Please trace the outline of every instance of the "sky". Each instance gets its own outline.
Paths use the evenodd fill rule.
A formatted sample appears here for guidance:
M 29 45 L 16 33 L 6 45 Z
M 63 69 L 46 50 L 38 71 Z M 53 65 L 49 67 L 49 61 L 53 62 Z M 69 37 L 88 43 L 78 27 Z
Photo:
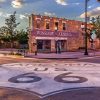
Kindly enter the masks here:
M 5 26 L 5 19 L 9 17 L 10 14 L 13 14 L 14 11 L 18 12 L 16 14 L 17 22 L 20 22 L 20 25 L 17 27 L 20 29 L 26 29 L 24 28 L 28 27 L 28 16 L 33 13 L 34 14 L 38 14 L 50 16 L 55 16 L 64 18 L 68 19 L 77 20 L 83 21 L 84 19 L 84 12 L 85 4 L 85 0 L 0 0 L 0 27 Z M 100 2 L 97 2 L 97 0 L 89 0 L 88 3 L 88 16 L 96 16 L 100 15 Z

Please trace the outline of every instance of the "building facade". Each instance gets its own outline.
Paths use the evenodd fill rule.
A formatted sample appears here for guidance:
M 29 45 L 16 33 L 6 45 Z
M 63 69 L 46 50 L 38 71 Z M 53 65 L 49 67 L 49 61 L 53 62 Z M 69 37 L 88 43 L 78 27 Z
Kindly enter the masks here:
M 81 28 L 82 22 L 80 21 L 70 20 L 62 18 L 53 17 L 37 15 L 31 14 L 31 16 L 29 18 L 29 26 L 30 30 L 29 35 L 29 51 L 32 52 L 57 52 L 61 53 L 59 52 L 69 51 L 73 51 L 78 49 L 84 46 L 84 38 L 83 33 Z

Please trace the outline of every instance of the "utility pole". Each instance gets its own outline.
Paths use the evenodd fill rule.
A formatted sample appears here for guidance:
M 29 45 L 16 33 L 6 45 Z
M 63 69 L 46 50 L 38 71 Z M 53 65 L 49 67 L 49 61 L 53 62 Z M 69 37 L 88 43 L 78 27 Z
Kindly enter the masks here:
M 87 48 L 88 50 L 87 39 L 88 35 L 87 30 L 87 5 L 89 0 L 85 0 L 85 50 L 84 55 L 88 55 L 88 51 Z

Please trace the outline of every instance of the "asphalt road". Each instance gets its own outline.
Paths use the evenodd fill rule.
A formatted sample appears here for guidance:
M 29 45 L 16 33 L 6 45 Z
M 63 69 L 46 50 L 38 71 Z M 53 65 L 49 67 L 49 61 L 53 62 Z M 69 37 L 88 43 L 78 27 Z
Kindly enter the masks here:
M 14 63 L 19 63 L 23 62 L 30 63 L 36 63 L 49 62 L 49 60 L 39 59 L 30 58 L 26 58 L 14 57 L 0 57 L 0 64 Z
M 73 62 L 71 63 L 76 62 L 83 62 L 96 63 L 100 63 L 100 57 L 88 57 L 77 59 L 56 59 L 58 60 L 54 59 L 40 59 L 30 58 L 26 58 L 12 57 L 0 57 L 0 64 L 11 63 L 17 63 L 21 62 L 32 63 L 50 63 L 55 62 L 56 63 L 60 63 Z
M 100 100 L 100 87 L 98 86 L 99 87 L 87 88 L 89 87 L 85 88 L 73 89 L 71 90 L 70 88 L 70 91 L 66 91 L 65 89 L 62 91 L 61 92 L 53 93 L 50 95 L 45 96 L 41 97 L 43 96 L 37 94 L 33 92 L 28 91 L 21 89 L 14 88 L 2 87 L 1 85 L 0 90 L 0 100 Z M 60 60 L 52 59 L 54 60 L 48 59 L 50 60 L 46 59 L 42 59 L 26 58 L 20 58 L 4 57 L 0 57 L 0 64 L 18 63 L 25 63 L 23 62 L 28 63 L 48 63 L 48 65 L 52 63 L 57 63 L 59 66 L 59 64 L 68 63 L 72 63 L 85 62 L 96 63 L 100 63 L 100 57 L 90 57 L 78 59 L 58 59 Z M 93 71 L 91 73 L 95 73 L 93 74 L 99 76 L 98 68 L 97 70 L 98 74 Z M 0 68 L 3 70 L 1 73 L 5 73 L 7 72 L 3 69 L 2 69 L 3 67 Z M 17 83 L 14 83 L 11 85 L 15 85 Z M 96 76 L 94 76 L 93 80 L 94 79 L 95 79 Z M 28 80 L 26 79 L 22 81 Z M 93 68 L 96 66 L 91 67 Z M 3 68 L 7 69 L 6 67 Z M 60 68 L 58 71 L 61 70 Z M 20 77 L 19 82 L 21 79 Z M 95 70 L 97 69 L 92 69 Z M 91 75 L 92 75 L 92 74 L 88 74 Z M 0 77 L 2 78 L 1 75 Z M 14 72 L 13 74 L 15 74 Z M 5 76 L 4 74 L 3 76 Z M 59 77 L 61 77 L 60 75 Z M 19 84 L 18 82 L 17 84 Z M 80 84 L 82 84 L 81 82 Z M 21 87 L 23 87 L 22 85 Z M 90 70 L 89 72 L 90 73 Z M 59 82 L 59 79 L 58 80 Z M 2 84 L 2 81 L 1 82 Z M 25 86 L 25 83 L 24 84 Z M 42 84 L 43 86 L 43 83 Z
M 87 58 L 75 59 L 73 61 L 83 62 L 96 63 L 100 63 L 100 57 L 87 57 Z
M 60 63 L 72 62 L 76 62 L 70 59 L 65 59 L 67 60 L 63 59 L 57 59 L 59 60 L 53 59 L 41 59 L 31 58 L 27 58 L 13 57 L 0 57 L 0 64 L 13 63 L 19 63 L 23 62 L 28 63 L 53 63 L 51 62 Z

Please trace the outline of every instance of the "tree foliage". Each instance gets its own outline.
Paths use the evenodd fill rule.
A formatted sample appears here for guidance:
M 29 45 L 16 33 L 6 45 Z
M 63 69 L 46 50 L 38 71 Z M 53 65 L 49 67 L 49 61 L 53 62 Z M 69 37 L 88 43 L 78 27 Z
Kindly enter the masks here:
M 28 44 L 28 32 L 23 30 L 23 29 L 19 31 L 18 30 L 17 39 L 20 45 L 21 44 Z
M 12 42 L 15 40 L 16 34 L 16 30 L 17 26 L 21 23 L 17 23 L 16 20 L 16 12 L 15 12 L 6 19 L 5 20 L 5 26 L 1 27 L 0 30 L 0 36 L 2 40 L 6 40 L 7 41 L 8 40 L 9 43 L 9 41 Z M 7 38 L 7 39 L 6 39 L 6 38 Z
M 2 26 L 0 29 L 0 40 L 1 40 L 7 43 L 10 42 L 11 43 L 11 47 L 13 47 L 14 40 L 15 42 L 17 38 L 16 39 L 17 33 L 16 29 L 17 27 L 20 23 L 17 23 L 16 16 L 16 12 L 15 12 L 7 18 L 5 20 L 5 26 Z
M 100 40 L 100 16 L 96 17 L 92 17 L 92 21 L 91 19 L 93 26 L 93 30 L 96 30 L 97 39 L 98 37 Z
M 5 23 L 8 30 L 7 30 L 10 35 L 14 35 L 15 34 L 15 30 L 20 23 L 17 23 L 16 20 L 16 12 L 13 13 L 13 14 L 8 17 L 10 18 L 5 19 Z

